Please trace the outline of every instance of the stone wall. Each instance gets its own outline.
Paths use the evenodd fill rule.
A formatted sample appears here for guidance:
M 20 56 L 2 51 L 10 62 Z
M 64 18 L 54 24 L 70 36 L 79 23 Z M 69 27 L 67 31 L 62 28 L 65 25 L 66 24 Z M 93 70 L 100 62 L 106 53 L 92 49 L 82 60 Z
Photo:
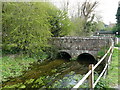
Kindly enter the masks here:
M 59 50 L 59 51 L 63 51 L 68 53 L 73 57 L 80 55 L 82 53 L 89 53 L 93 55 L 97 54 L 98 51 L 103 47 L 111 46 L 110 45 L 110 40 L 109 38 L 95 37 L 84 37 L 86 38 L 82 37 L 56 37 L 52 38 L 52 39 L 51 43 L 56 46 Z

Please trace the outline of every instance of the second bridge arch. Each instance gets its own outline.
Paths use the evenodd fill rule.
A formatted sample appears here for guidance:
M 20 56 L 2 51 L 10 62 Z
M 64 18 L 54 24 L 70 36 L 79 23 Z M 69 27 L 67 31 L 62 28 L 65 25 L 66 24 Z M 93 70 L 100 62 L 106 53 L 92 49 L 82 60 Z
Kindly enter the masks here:
M 88 53 L 83 53 L 81 54 L 77 57 L 77 61 L 82 64 L 96 64 L 97 62 L 97 61 L 94 57 L 94 56 Z

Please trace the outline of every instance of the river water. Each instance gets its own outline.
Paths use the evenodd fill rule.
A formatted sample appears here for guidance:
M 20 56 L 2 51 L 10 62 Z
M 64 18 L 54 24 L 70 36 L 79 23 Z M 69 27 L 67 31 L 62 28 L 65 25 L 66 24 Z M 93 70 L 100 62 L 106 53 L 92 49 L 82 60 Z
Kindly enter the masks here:
M 83 76 L 85 74 L 88 72 L 88 68 L 89 64 L 86 63 L 84 64 L 77 61 L 70 61 L 61 59 L 58 59 L 54 60 L 47 60 L 41 63 L 42 62 L 35 62 L 31 64 L 28 70 L 23 72 L 23 75 L 19 76 L 20 77 L 10 78 L 8 81 L 4 82 L 3 82 L 2 86 L 5 88 L 72 88 Z M 96 71 L 99 73 L 101 70 L 99 67 Z M 87 88 L 87 83 L 86 86 Z

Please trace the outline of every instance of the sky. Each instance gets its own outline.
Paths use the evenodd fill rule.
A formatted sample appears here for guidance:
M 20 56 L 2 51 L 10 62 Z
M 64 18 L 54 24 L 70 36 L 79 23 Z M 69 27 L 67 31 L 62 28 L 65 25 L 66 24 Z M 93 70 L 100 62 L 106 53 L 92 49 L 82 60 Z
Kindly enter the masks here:
M 118 3 L 120 0 L 90 0 L 91 2 L 96 1 L 100 2 L 99 3 L 96 9 L 97 14 L 101 16 L 103 21 L 105 24 L 116 23 L 116 16 L 115 16 L 117 12 L 118 7 Z M 80 2 L 84 2 L 86 0 L 69 0 L 70 4 L 69 10 L 70 9 L 71 10 L 76 8 L 76 3 Z M 61 3 L 62 3 L 66 0 L 50 0 L 55 3 L 55 5 L 59 8 L 61 8 Z
M 97 1 L 99 2 L 98 7 L 96 9 L 97 15 L 101 16 L 104 23 L 107 24 L 112 23 L 116 23 L 116 16 L 115 16 L 117 12 L 118 7 L 118 3 L 120 0 L 88 0 L 92 2 Z M 34 2 L 37 1 L 35 2 L 48 1 L 53 2 L 58 8 L 62 8 L 61 7 L 65 1 L 68 1 L 66 0 L 2 0 L 5 1 L 18 1 L 16 2 L 21 1 L 19 2 L 24 1 L 30 1 Z M 72 14 L 73 9 L 75 12 L 76 8 L 75 10 L 77 4 L 79 3 L 77 2 L 83 2 L 86 0 L 67 0 L 70 2 L 69 11 L 70 9 Z
M 103 21 L 107 24 L 109 24 L 111 22 L 112 23 L 116 23 L 116 16 L 115 16 L 117 12 L 118 7 L 118 3 L 120 0 L 99 0 L 100 2 L 99 7 L 98 5 L 98 9 L 100 13 L 103 18 Z

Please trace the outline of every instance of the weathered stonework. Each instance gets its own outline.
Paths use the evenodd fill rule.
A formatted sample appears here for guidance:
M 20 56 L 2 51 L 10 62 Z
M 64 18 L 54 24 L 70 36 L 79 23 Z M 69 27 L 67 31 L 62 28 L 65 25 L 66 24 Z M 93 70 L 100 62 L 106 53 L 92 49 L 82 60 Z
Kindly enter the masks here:
M 71 55 L 71 57 L 76 57 L 83 53 L 88 53 L 92 55 L 96 58 L 98 51 L 103 47 L 111 46 L 110 45 L 110 40 L 109 38 L 95 37 L 84 37 L 86 38 L 82 37 L 56 37 L 52 38 L 52 44 L 56 46 L 59 50 L 59 52 L 65 52 Z

